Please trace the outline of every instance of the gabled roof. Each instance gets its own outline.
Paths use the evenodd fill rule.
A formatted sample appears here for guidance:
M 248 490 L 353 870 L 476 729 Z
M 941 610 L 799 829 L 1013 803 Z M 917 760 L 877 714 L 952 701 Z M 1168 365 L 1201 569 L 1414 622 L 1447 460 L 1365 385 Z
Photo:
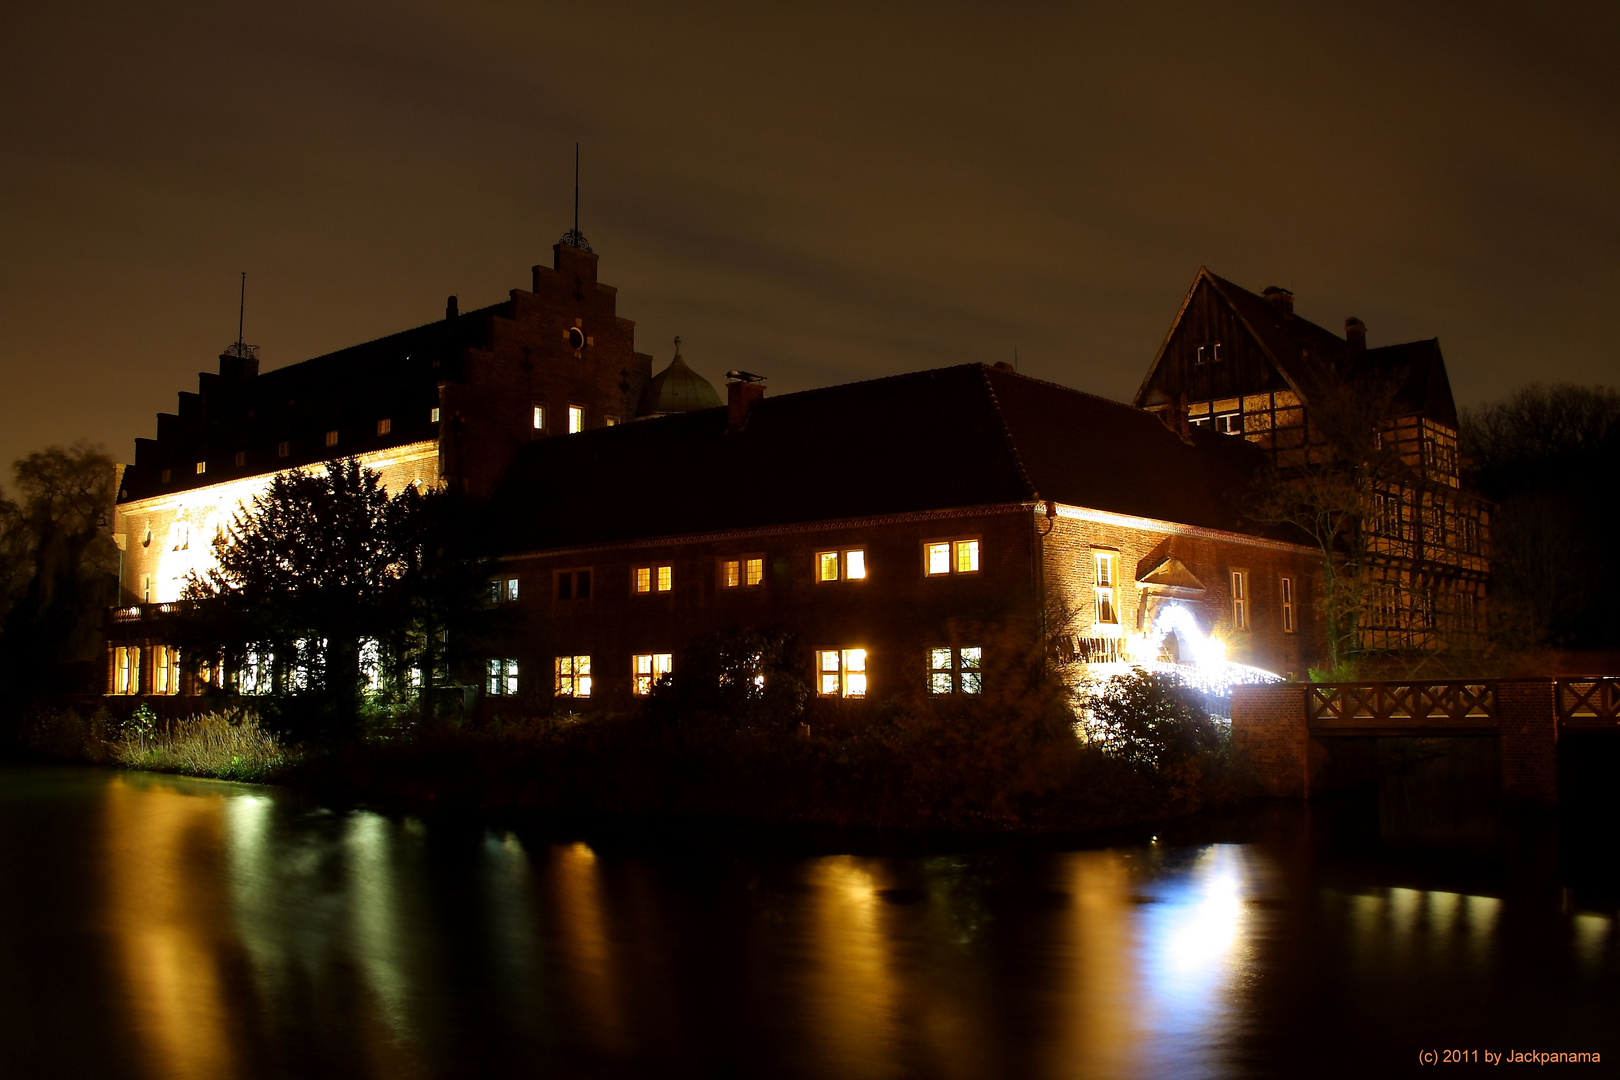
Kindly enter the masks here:
M 1226 303 L 1291 388 L 1308 403 L 1313 392 L 1331 372 L 1342 372 L 1353 378 L 1363 376 L 1396 382 L 1395 399 L 1404 412 L 1419 413 L 1453 427 L 1457 424 L 1456 409 L 1437 339 L 1371 348 L 1359 353 L 1336 334 L 1208 270 L 1201 266 L 1137 393 L 1136 404 L 1143 405 L 1154 376 L 1185 313 L 1201 284 L 1206 283 Z
M 765 398 L 756 403 L 740 431 L 728 432 L 725 408 L 664 417 L 533 442 L 522 448 L 494 494 L 501 548 L 509 553 L 625 540 L 1026 502 L 1042 497 L 1082 507 L 1222 529 L 1237 528 L 1235 493 L 1247 482 L 1258 455 L 1244 442 L 1213 435 L 1189 446 L 1150 414 L 1129 406 L 983 365 L 967 365 Z

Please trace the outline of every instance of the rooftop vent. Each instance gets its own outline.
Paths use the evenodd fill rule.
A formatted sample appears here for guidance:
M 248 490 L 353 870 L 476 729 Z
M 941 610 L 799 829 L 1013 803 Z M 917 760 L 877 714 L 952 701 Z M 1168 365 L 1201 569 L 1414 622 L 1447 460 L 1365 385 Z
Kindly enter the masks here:
M 1278 286 L 1272 285 L 1263 290 L 1263 298 L 1270 302 L 1283 314 L 1290 316 L 1294 314 L 1294 295 L 1291 290 Z

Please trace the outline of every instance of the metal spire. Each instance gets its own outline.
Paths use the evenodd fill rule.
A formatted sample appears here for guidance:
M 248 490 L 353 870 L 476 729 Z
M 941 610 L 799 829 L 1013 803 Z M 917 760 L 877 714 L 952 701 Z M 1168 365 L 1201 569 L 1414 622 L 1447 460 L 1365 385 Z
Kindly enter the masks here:
M 561 243 L 566 246 L 570 246 L 587 251 L 592 251 L 591 246 L 579 229 L 579 181 L 580 159 L 580 144 L 576 142 L 575 198 L 574 211 L 574 227 L 563 236 Z

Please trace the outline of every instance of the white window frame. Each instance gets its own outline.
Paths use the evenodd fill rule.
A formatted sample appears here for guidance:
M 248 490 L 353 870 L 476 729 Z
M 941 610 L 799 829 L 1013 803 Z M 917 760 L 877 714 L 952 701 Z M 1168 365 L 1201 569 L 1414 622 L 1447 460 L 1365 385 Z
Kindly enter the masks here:
M 983 648 L 979 646 L 938 646 L 929 648 L 927 652 L 928 676 L 928 692 L 934 696 L 959 693 L 968 694 L 981 694 L 983 689 L 982 680 Z
M 512 697 L 518 695 L 519 679 L 519 662 L 513 658 L 489 658 L 486 663 L 486 693 L 493 697 Z
M 976 574 L 982 571 L 982 537 L 976 536 L 927 540 L 922 543 L 923 568 L 925 577 L 941 577 Z
M 818 697 L 865 698 L 868 691 L 868 650 L 862 646 L 849 648 L 817 649 L 814 656 L 817 678 L 816 685 Z
M 532 429 L 543 433 L 546 429 L 546 407 L 542 404 L 534 404 L 532 407 Z
M 866 554 L 865 547 L 816 551 L 814 558 L 815 579 L 818 584 L 845 581 L 863 581 L 867 579 Z
M 1250 628 L 1251 600 L 1249 585 L 1249 574 L 1247 570 L 1233 568 L 1230 572 L 1233 630 L 1245 630 Z
M 672 653 L 652 653 L 650 654 L 635 654 L 632 658 L 632 691 L 635 696 L 649 696 L 661 677 L 672 672 Z
M 554 657 L 554 694 L 559 697 L 590 698 L 592 689 L 591 660 L 590 655 L 571 655 Z
M 1118 601 L 1118 552 L 1093 550 L 1095 605 L 1095 623 L 1106 625 L 1118 625 L 1120 621 L 1120 609 Z
M 568 418 L 568 434 L 581 433 L 585 428 L 585 406 L 569 405 L 567 414 Z

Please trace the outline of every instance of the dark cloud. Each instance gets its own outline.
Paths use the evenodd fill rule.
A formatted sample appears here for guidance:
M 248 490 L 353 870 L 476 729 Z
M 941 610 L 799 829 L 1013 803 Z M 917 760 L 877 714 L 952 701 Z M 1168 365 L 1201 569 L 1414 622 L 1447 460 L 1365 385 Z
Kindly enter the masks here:
M 0 41 L 0 361 L 11 375 L 11 421 L 0 434 L 0 458 L 86 435 L 124 456 L 235 333 L 237 271 L 250 271 L 248 334 L 273 367 L 435 318 L 449 292 L 470 306 L 502 298 L 572 222 L 572 142 L 585 143 L 583 223 L 644 349 L 664 358 L 678 332 L 698 370 L 764 369 L 775 392 L 966 360 L 1019 358 L 1024 370 L 1112 397 L 1132 393 L 1199 264 L 1253 287 L 1291 284 L 1303 314 L 1332 328 L 1356 313 L 1377 342 L 1439 335 L 1462 402 L 1499 396 L 1532 379 L 1614 383 L 1620 359 L 1608 321 L 1620 280 L 1613 254 L 1620 239 L 1620 112 L 1610 51 L 1619 29 L 1612 5 L 889 5 L 161 4 L 18 8 Z

